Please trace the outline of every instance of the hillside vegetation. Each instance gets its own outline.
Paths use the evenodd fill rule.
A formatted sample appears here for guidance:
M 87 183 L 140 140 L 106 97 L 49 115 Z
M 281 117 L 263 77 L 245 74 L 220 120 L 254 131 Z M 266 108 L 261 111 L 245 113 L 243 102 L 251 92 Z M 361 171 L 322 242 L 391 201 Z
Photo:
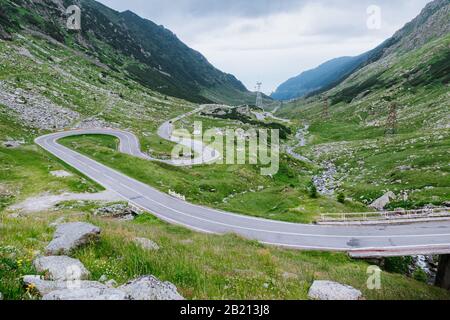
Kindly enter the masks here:
M 88 55 L 99 64 L 121 72 L 124 77 L 132 79 L 149 88 L 164 94 L 196 102 L 225 102 L 254 103 L 256 95 L 247 91 L 244 85 L 232 75 L 221 72 L 209 63 L 206 58 L 180 41 L 171 31 L 148 20 L 144 19 L 129 11 L 117 12 L 93 0 L 81 0 L 76 3 L 81 9 L 81 31 L 66 30 L 66 22 L 68 17 L 65 13 L 66 8 L 74 3 L 70 1 L 55 0 L 0 0 L 0 35 L 9 32 L 9 37 L 19 30 L 37 32 L 44 37 L 49 37 L 81 53 Z
M 330 161 L 336 163 L 339 168 L 338 178 L 342 181 L 340 190 L 349 196 L 368 204 L 388 190 L 393 191 L 400 197 L 389 208 L 419 208 L 429 204 L 444 205 L 450 200 L 449 165 L 450 127 L 450 89 L 450 33 L 407 53 L 392 54 L 375 63 L 369 65 L 353 75 L 340 85 L 320 96 L 303 99 L 287 104 L 278 112 L 280 116 L 291 117 L 301 123 L 310 123 L 309 146 L 297 151 L 319 161 Z M 396 106 L 395 119 L 395 128 L 391 128 L 388 121 L 393 105 Z M 324 116 L 325 98 L 329 100 L 329 117 Z M 395 134 L 386 134 L 393 129 Z
M 69 192 L 96 193 L 103 190 L 100 186 L 34 145 L 34 138 L 46 133 L 76 128 L 113 127 L 135 133 L 139 138 L 143 151 L 153 156 L 167 158 L 174 145 L 158 137 L 157 129 L 163 122 L 193 110 L 203 101 L 230 101 L 237 103 L 251 97 L 233 77 L 222 73 L 210 66 L 204 58 L 183 45 L 168 31 L 129 12 L 117 13 L 93 1 L 80 1 L 84 12 L 97 23 L 86 21 L 81 34 L 64 31 L 61 27 L 63 9 L 69 1 L 50 1 L 0 0 L 0 291 L 6 299 L 37 299 L 30 288 L 24 288 L 20 280 L 22 276 L 35 273 L 31 261 L 44 250 L 54 231 L 50 224 L 62 217 L 67 221 L 88 221 L 103 228 L 100 242 L 77 250 L 74 255 L 92 272 L 91 279 L 98 280 L 103 274 L 121 284 L 138 276 L 151 274 L 175 284 L 187 299 L 306 299 L 309 287 L 315 279 L 334 280 L 362 290 L 366 299 L 450 299 L 448 292 L 398 274 L 383 272 L 382 290 L 367 290 L 367 262 L 353 261 L 344 254 L 293 251 L 267 246 L 232 235 L 205 235 L 167 224 L 145 212 L 131 222 L 96 216 L 95 211 L 107 204 L 82 201 L 63 202 L 53 208 L 31 213 L 21 212 L 11 207 L 31 197 Z M 327 93 L 330 103 L 329 117 L 322 116 L 323 98 L 317 96 L 284 105 L 276 114 L 293 119 L 293 125 L 277 120 L 259 121 L 254 117 L 242 118 L 231 112 L 224 120 L 197 113 L 177 123 L 178 128 L 192 130 L 194 121 L 203 120 L 204 129 L 215 128 L 224 129 L 282 127 L 286 138 L 282 143 L 290 143 L 295 130 L 309 124 L 306 147 L 299 147 L 296 151 L 315 161 L 311 163 L 282 154 L 279 173 L 272 177 L 260 176 L 259 166 L 241 165 L 196 166 L 192 168 L 178 168 L 155 162 L 141 160 L 118 152 L 116 138 L 99 135 L 71 137 L 60 141 L 67 146 L 164 192 L 172 190 L 184 195 L 192 202 L 238 213 L 285 221 L 311 223 L 320 213 L 366 211 L 369 203 L 389 189 L 408 196 L 398 198 L 393 207 L 419 207 L 430 203 L 441 205 L 449 200 L 449 90 L 448 54 L 450 36 L 446 35 L 404 52 L 399 50 L 367 66 Z M 337 165 L 340 190 L 346 197 L 317 195 L 311 181 L 322 172 L 322 162 L 331 162 Z M 398 106 L 398 123 L 393 134 L 386 136 L 385 131 L 389 107 L 394 101 Z M 159 251 L 146 251 L 133 243 L 134 237 L 146 237 L 161 246 Z M 59 169 L 71 173 L 69 177 L 58 177 L 51 174 Z M 157 44 L 145 38 L 147 31 L 160 40 Z M 145 52 L 159 57 L 149 62 Z

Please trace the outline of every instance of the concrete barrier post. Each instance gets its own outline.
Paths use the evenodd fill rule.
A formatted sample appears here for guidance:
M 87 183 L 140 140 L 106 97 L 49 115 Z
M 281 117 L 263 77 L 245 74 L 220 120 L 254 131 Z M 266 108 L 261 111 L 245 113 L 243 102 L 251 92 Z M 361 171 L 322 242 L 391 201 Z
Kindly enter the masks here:
M 436 286 L 449 290 L 450 290 L 450 255 L 441 255 L 440 258 L 438 272 L 436 280 Z

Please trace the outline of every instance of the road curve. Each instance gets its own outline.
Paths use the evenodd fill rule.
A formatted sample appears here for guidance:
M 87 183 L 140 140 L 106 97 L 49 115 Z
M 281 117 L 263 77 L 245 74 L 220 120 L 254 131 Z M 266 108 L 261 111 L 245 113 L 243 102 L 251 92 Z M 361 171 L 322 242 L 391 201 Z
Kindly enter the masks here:
M 191 204 L 170 196 L 155 189 L 59 144 L 58 140 L 64 137 L 89 134 L 101 134 L 115 136 L 120 140 L 119 151 L 128 154 L 141 158 L 152 160 L 149 156 L 141 152 L 138 138 L 130 133 L 113 129 L 95 129 L 60 132 L 38 137 L 35 142 L 44 149 L 98 183 L 107 189 L 115 192 L 125 200 L 153 214 L 166 222 L 183 226 L 196 231 L 217 234 L 235 233 L 249 239 L 257 240 L 265 244 L 297 249 L 353 252 L 375 250 L 379 252 L 413 251 L 418 253 L 422 251 L 447 252 L 450 247 L 450 221 L 445 221 L 404 225 L 372 226 L 320 226 L 280 222 L 235 214 Z

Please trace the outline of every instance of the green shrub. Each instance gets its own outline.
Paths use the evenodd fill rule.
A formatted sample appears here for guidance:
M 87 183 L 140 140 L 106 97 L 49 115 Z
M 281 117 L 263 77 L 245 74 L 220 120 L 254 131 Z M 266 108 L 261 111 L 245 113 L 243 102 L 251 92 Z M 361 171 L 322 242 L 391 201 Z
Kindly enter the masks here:
M 313 182 L 312 181 L 309 185 L 308 189 L 308 193 L 310 197 L 314 199 L 318 197 L 318 195 L 317 188 Z
M 403 274 L 403 275 L 408 273 L 409 271 L 409 267 L 412 263 L 413 261 L 412 257 L 390 257 L 385 259 L 385 270 L 389 272 Z
M 424 270 L 420 268 L 416 269 L 418 270 L 415 270 L 412 276 L 414 279 L 420 282 L 427 283 L 428 281 L 428 276 Z

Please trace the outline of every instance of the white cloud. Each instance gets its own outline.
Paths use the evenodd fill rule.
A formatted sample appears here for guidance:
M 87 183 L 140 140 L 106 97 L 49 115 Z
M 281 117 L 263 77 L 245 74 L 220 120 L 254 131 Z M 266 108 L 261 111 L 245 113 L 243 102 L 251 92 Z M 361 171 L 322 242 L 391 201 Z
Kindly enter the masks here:
M 370 1 L 338 0 L 295 0 L 261 1 L 230 0 L 226 1 L 206 0 L 135 0 L 126 2 L 118 0 L 101 0 L 101 2 L 118 10 L 129 9 L 144 17 L 164 25 L 175 33 L 186 43 L 206 56 L 210 62 L 223 71 L 236 75 L 251 90 L 257 81 L 263 81 L 264 91 L 269 93 L 287 79 L 330 59 L 345 55 L 356 55 L 375 47 L 419 13 L 428 1 L 424 0 Z M 366 8 L 371 4 L 378 5 L 382 8 L 382 28 L 378 30 L 368 30 Z

